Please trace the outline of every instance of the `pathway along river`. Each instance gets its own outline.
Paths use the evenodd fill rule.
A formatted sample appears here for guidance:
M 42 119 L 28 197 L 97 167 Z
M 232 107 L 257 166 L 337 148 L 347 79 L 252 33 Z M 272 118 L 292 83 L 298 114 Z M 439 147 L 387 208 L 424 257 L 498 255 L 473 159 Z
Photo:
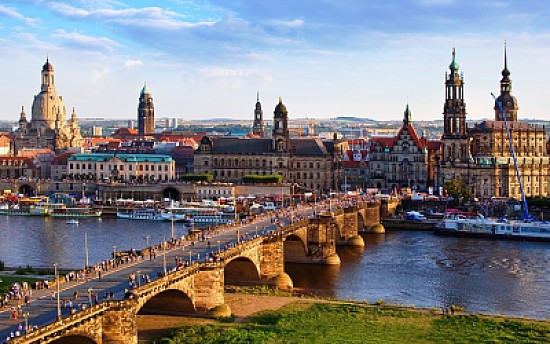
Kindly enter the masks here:
M 287 264 L 286 268 L 296 287 L 303 288 L 321 295 L 347 299 L 376 301 L 425 307 L 439 307 L 452 304 L 463 306 L 467 311 L 550 319 L 550 243 L 485 240 L 434 236 L 431 232 L 403 231 L 364 236 L 366 245 L 364 249 L 350 248 L 338 249 L 343 264 L 339 267 L 294 264 Z M 84 232 L 88 233 L 90 263 L 109 258 L 115 245 L 118 251 L 144 247 L 149 234 L 151 244 L 156 244 L 171 236 L 171 222 L 145 222 L 111 219 L 81 219 L 79 225 L 67 224 L 65 219 L 30 217 L 0 216 L 0 259 L 8 266 L 52 267 L 54 262 L 59 262 L 62 269 L 78 268 L 84 266 Z M 187 232 L 182 224 L 174 224 L 175 235 L 180 236 Z

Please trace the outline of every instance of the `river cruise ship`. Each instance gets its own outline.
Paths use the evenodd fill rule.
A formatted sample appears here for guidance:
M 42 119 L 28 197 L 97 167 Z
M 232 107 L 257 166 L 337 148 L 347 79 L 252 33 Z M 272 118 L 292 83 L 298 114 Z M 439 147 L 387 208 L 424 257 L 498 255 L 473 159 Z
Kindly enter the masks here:
M 526 220 L 516 220 L 496 219 L 486 218 L 480 215 L 475 218 L 454 214 L 446 217 L 436 228 L 435 233 L 442 235 L 460 236 L 483 237 L 500 238 L 524 240 L 546 241 L 550 241 L 550 222 L 546 221 Z
M 163 215 L 163 211 L 158 209 L 148 208 L 135 208 L 130 211 L 126 212 L 118 211 L 117 214 L 117 218 L 133 220 L 152 221 L 164 221 L 165 219 Z

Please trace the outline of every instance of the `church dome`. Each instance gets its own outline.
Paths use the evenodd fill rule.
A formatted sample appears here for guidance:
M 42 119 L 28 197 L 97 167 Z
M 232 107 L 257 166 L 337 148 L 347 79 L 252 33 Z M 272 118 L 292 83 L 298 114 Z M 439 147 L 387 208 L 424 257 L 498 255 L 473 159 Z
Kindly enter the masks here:
M 279 102 L 275 108 L 275 113 L 286 113 L 287 111 L 286 106 L 282 103 L 282 99 L 283 98 L 279 97 Z

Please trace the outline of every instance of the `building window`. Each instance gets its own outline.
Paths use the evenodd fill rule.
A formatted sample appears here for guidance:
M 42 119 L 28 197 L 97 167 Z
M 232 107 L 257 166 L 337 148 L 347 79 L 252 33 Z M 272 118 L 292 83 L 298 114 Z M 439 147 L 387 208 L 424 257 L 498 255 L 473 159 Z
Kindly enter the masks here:
M 129 171 L 132 171 L 133 170 L 133 166 L 131 165 L 127 166 L 129 167 Z
M 120 165 L 119 168 L 120 171 L 124 171 L 124 165 Z
M 70 163 L 70 167 L 68 168 L 73 169 L 73 163 Z
M 149 171 L 149 165 L 145 165 L 145 171 Z

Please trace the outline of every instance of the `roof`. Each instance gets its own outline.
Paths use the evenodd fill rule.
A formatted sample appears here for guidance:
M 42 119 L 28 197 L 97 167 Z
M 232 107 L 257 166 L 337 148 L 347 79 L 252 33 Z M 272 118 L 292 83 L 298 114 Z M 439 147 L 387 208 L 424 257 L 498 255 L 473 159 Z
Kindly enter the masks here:
M 324 155 L 329 153 L 327 148 L 321 139 L 293 139 L 295 140 L 290 140 L 290 144 L 293 155 L 315 156 Z M 330 149 L 334 148 L 332 145 Z
M 495 130 L 506 130 L 505 128 L 504 121 L 486 120 L 475 124 L 473 128 L 469 129 L 472 131 L 485 131 L 487 132 Z M 535 125 L 530 124 L 526 122 L 520 121 L 508 121 L 507 123 L 510 130 L 518 129 L 525 130 L 529 129 L 530 130 L 543 130 L 543 128 Z
M 372 137 L 371 142 L 369 146 L 369 150 L 373 149 L 378 142 L 383 148 L 387 148 L 392 149 L 399 139 L 405 129 L 407 129 L 408 133 L 410 134 L 413 141 L 420 149 L 426 148 L 426 138 L 419 138 L 417 133 L 413 126 L 410 124 L 408 125 L 403 125 L 395 136 L 391 137 Z
M 236 137 L 220 137 L 216 138 L 212 138 L 213 145 L 212 152 L 215 153 L 246 154 L 253 154 L 270 153 L 273 151 L 272 140 L 264 138 L 252 139 L 244 139 Z
M 71 155 L 76 154 L 75 152 L 65 152 L 54 157 L 51 161 L 51 165 L 65 165 L 68 159 Z
M 138 136 L 138 134 L 139 134 L 137 130 L 132 128 L 118 128 L 112 136 L 114 137 L 119 136 Z
M 68 161 L 90 161 L 105 162 L 110 160 L 115 157 L 119 159 L 124 162 L 170 162 L 174 159 L 169 155 L 153 154 L 122 154 L 100 153 L 78 153 L 71 155 L 68 159 Z

